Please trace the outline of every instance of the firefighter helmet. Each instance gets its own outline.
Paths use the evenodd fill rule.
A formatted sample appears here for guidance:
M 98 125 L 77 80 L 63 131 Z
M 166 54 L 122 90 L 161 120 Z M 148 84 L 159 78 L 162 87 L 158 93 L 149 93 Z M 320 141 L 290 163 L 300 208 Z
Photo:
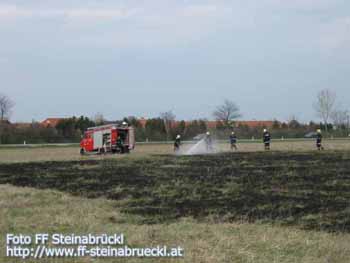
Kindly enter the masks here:
M 317 129 L 317 133 L 321 133 L 321 129 Z
M 182 136 L 178 135 L 177 134 L 176 139 L 180 139 L 181 137 Z
M 208 131 L 207 130 L 206 135 L 210 135 L 210 132 Z
M 267 132 L 267 129 L 264 129 L 263 132 Z

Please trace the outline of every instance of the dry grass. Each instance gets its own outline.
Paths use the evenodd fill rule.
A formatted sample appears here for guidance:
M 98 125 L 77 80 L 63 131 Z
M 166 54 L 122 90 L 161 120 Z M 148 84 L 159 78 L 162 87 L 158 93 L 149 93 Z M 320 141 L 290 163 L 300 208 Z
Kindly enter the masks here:
M 41 161 L 54 161 L 90 159 L 123 158 L 132 158 L 143 157 L 155 154 L 173 154 L 173 144 L 142 144 L 137 146 L 136 149 L 129 155 L 111 155 L 101 156 L 93 155 L 80 157 L 79 148 L 75 147 L 49 147 L 27 148 L 0 148 L 0 162 L 18 162 Z M 277 141 L 272 143 L 272 151 L 306 151 L 315 150 L 315 143 L 312 141 Z M 350 140 L 329 140 L 324 142 L 324 147 L 328 150 L 350 150 Z M 238 143 L 239 152 L 250 152 L 263 151 L 263 146 L 261 142 L 246 142 L 242 143 Z M 228 143 L 226 144 L 222 143 L 217 146 L 219 151 L 230 151 L 230 147 Z M 192 145 L 183 145 L 184 151 Z
M 350 234 L 333 234 L 321 232 L 304 231 L 290 227 L 283 227 L 259 224 L 236 223 L 232 224 L 198 223 L 188 217 L 172 224 L 142 225 L 134 225 L 131 218 L 118 212 L 113 201 L 101 199 L 88 199 L 73 197 L 65 193 L 49 190 L 37 190 L 29 188 L 20 188 L 7 185 L 0 185 L 0 244 L 4 247 L 4 238 L 6 233 L 10 232 L 30 234 L 41 232 L 84 233 L 109 233 L 122 232 L 127 236 L 127 244 L 142 247 L 161 244 L 172 246 L 181 245 L 185 250 L 185 257 L 180 259 L 131 259 L 123 260 L 93 259 L 84 258 L 75 260 L 69 259 L 50 260 L 46 259 L 38 262 L 158 262 L 218 263 L 249 262 L 311 262 L 349 262 L 350 254 Z M 4 249 L 0 249 L 0 262 L 10 262 L 8 258 L 4 258 Z
M 140 225 L 132 222 L 139 222 L 136 215 L 128 215 L 120 212 L 117 207 L 117 201 L 102 199 L 87 199 L 79 197 L 73 197 L 66 193 L 50 190 L 38 190 L 30 188 L 24 188 L 7 185 L 0 185 L 0 262 L 22 262 L 4 257 L 4 239 L 7 232 L 31 234 L 42 232 L 83 233 L 108 233 L 123 232 L 126 236 L 128 245 L 143 247 L 154 245 L 182 246 L 185 250 L 185 257 L 180 259 L 135 259 L 119 260 L 82 258 L 76 260 L 68 259 L 44 260 L 39 262 L 161 262 L 201 263 L 263 262 L 349 262 L 350 256 L 350 234 L 335 234 L 313 231 L 306 231 L 291 227 L 282 227 L 278 225 L 237 223 L 216 223 L 210 220 L 200 223 L 191 218 L 184 218 L 170 224 Z M 86 156 L 81 158 L 77 147 L 27 148 L 0 149 L 0 162 L 22 162 L 60 160 L 141 158 L 153 154 L 167 154 L 172 153 L 172 144 L 160 144 L 158 145 L 138 145 L 134 152 L 129 155 Z M 297 141 L 295 142 L 274 142 L 271 147 L 275 151 L 305 151 L 314 150 L 314 141 Z M 325 141 L 325 149 L 338 150 L 350 150 L 350 141 Z M 239 151 L 246 152 L 262 151 L 262 143 L 239 143 Z M 220 151 L 229 151 L 229 144 L 219 144 Z

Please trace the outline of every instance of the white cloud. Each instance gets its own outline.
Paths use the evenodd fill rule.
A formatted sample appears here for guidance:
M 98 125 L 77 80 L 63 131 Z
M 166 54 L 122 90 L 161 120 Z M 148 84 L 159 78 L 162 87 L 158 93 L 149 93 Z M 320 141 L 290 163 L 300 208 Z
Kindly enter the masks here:
M 0 18 L 2 29 L 9 25 L 13 28 L 20 28 L 20 31 L 33 32 L 27 36 L 34 40 L 36 31 L 39 35 L 45 32 L 48 45 L 54 39 L 63 39 L 66 44 L 76 46 L 83 45 L 124 47 L 145 46 L 166 46 L 197 41 L 209 34 L 233 23 L 241 24 L 243 20 L 237 16 L 233 19 L 231 7 L 225 5 L 205 4 L 181 4 L 166 5 L 162 4 L 156 5 L 154 1 L 152 5 L 142 4 L 138 5 L 105 5 L 80 7 L 76 6 L 68 8 L 68 5 L 54 8 L 49 6 L 30 6 L 0 5 Z
M 331 6 L 338 4 L 339 1 L 335 0 L 266 0 L 267 2 L 268 3 L 280 8 L 296 9 L 303 10 L 315 10 L 328 8 Z
M 320 32 L 320 44 L 322 48 L 327 49 L 336 50 L 334 49 L 344 48 L 349 49 L 350 47 L 350 16 L 346 17 L 337 18 L 323 25 L 322 26 Z
M 212 5 L 191 5 L 186 7 L 182 10 L 182 14 L 183 16 L 192 17 L 204 17 L 208 16 L 219 15 L 220 14 L 222 10 L 219 10 L 218 6 Z
M 0 5 L 0 18 L 9 18 L 26 17 L 30 17 L 34 14 L 33 13 L 32 11 L 27 9 L 21 9 L 16 7 L 18 6 L 6 5 Z
M 129 16 L 133 14 L 134 10 L 128 10 L 120 8 L 99 8 L 101 9 L 95 8 L 84 8 L 46 9 L 34 9 L 24 8 L 18 7 L 14 5 L 0 5 L 0 18 L 16 19 L 21 18 L 49 18 L 62 17 L 66 18 L 95 19 L 99 20 L 104 19 L 124 18 Z
M 286 36 L 285 43 L 296 49 L 308 49 L 320 46 L 324 49 L 340 48 L 349 45 L 349 19 L 338 19 L 334 14 L 333 21 L 325 25 L 316 12 L 289 12 L 289 10 L 314 10 L 340 3 L 336 0 L 284 0 L 238 1 L 218 0 L 188 1 L 171 1 L 155 0 L 150 2 L 128 1 L 103 2 L 97 1 L 87 4 L 77 1 L 74 6 L 63 0 L 58 6 L 54 7 L 55 1 L 42 2 L 41 6 L 32 4 L 22 5 L 0 5 L 0 13 L 1 27 L 5 28 L 7 24 L 11 24 L 11 28 L 17 28 L 21 31 L 32 32 L 28 38 L 47 32 L 47 44 L 52 44 L 53 39 L 62 39 L 68 45 L 91 45 L 119 47 L 156 46 L 175 46 L 182 43 L 186 45 L 195 41 L 201 41 L 209 36 L 222 35 L 226 33 L 247 36 L 254 40 L 254 35 L 268 34 L 272 39 L 264 39 L 272 45 L 279 43 L 278 36 Z M 33 23 L 26 23 L 28 19 L 33 19 Z M 18 24 L 17 21 L 25 21 Z M 11 34 L 10 38 L 16 35 Z M 288 34 L 283 33 L 288 30 Z
M 27 18 L 44 17 L 48 18 L 53 17 L 62 16 L 70 18 L 82 18 L 103 19 L 126 18 L 137 14 L 145 17 L 150 16 L 162 16 L 162 14 L 171 16 L 175 15 L 179 18 L 184 17 L 205 17 L 221 15 L 225 8 L 212 5 L 189 5 L 177 6 L 173 8 L 158 10 L 145 6 L 137 8 L 127 7 L 120 8 L 115 7 L 103 8 L 92 7 L 88 8 L 84 7 L 64 8 L 25 8 L 14 5 L 0 5 L 0 18 Z
M 99 19 L 107 19 L 122 18 L 126 18 L 131 16 L 136 13 L 135 12 L 134 10 L 118 9 L 70 9 L 72 10 L 68 10 L 64 11 L 65 16 L 69 17 L 70 18 L 78 18 Z
M 76 18 L 80 18 L 80 16 L 71 16 L 65 22 L 65 27 L 69 30 L 74 30 L 79 33 L 83 32 L 87 33 L 78 38 L 71 40 L 78 45 L 82 41 L 86 43 L 93 43 L 94 45 L 123 46 L 133 47 L 134 46 L 147 46 L 151 47 L 158 46 L 168 46 L 197 41 L 210 34 L 232 23 L 231 9 L 224 6 L 210 5 L 182 5 L 159 9 L 152 7 L 144 7 L 136 9 L 129 9 L 127 13 L 124 17 L 128 19 L 120 23 L 114 22 L 104 25 L 104 28 L 99 27 L 94 34 L 92 27 L 92 23 L 80 23 Z M 242 23 L 242 20 L 238 19 L 236 23 Z M 231 21 L 228 24 L 227 20 Z

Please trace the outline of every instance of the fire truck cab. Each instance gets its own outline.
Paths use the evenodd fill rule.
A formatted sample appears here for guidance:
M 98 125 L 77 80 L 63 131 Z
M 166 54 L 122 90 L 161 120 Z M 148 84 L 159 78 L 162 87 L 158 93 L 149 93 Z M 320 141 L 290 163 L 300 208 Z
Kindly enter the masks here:
M 116 124 L 105 125 L 96 127 L 88 128 L 84 135 L 84 136 L 80 143 L 80 152 L 82 155 L 86 153 L 105 153 L 109 152 L 114 153 L 129 153 L 135 146 L 135 136 L 134 127 L 120 126 Z

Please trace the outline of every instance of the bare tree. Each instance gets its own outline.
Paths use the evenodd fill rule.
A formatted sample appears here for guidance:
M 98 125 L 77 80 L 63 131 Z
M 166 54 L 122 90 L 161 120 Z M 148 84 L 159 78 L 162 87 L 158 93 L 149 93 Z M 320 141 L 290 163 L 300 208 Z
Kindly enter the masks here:
M 217 107 L 215 111 L 214 110 L 213 115 L 217 121 L 222 121 L 225 126 L 229 126 L 231 123 L 233 121 L 241 116 L 239 108 L 234 102 L 229 100 L 225 100 L 223 104 L 218 106 Z
M 170 135 L 170 133 L 171 129 L 176 117 L 172 111 L 171 110 L 169 111 L 160 113 L 160 118 L 163 120 L 167 136 L 167 140 L 169 139 Z
M 10 118 L 10 116 L 12 112 L 12 110 L 15 104 L 14 103 L 9 97 L 3 94 L 0 94 L 0 121 L 4 121 L 6 119 Z
M 292 114 L 287 118 L 288 123 L 294 121 L 298 121 L 299 123 L 299 118 L 296 116 L 298 115 Z
M 105 121 L 104 117 L 102 113 L 99 112 L 95 114 L 94 118 L 93 118 L 96 125 L 102 125 L 106 122 Z
M 326 132 L 328 132 L 328 128 L 327 125 L 335 106 L 336 97 L 336 93 L 328 89 L 325 89 L 320 91 L 317 95 L 317 99 L 313 106 L 316 112 L 318 117 L 322 119 L 324 123 L 326 128 Z
M 301 127 L 302 125 L 300 121 L 298 119 L 296 115 L 291 115 L 288 119 L 287 123 L 289 128 L 292 129 L 297 129 Z
M 334 110 L 331 114 L 331 118 L 334 124 L 335 125 L 339 127 L 340 126 L 344 126 L 346 128 L 349 117 L 349 111 L 340 109 L 336 109 L 338 110 Z

